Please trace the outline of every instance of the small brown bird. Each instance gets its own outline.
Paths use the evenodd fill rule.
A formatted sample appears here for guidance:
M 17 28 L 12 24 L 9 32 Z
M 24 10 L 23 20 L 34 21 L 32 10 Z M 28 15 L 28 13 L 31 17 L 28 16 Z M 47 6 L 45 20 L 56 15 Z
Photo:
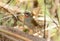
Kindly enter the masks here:
M 25 15 L 25 24 L 29 27 L 33 27 L 40 26 L 33 18 L 33 17 L 30 12 L 26 12 L 24 13 Z

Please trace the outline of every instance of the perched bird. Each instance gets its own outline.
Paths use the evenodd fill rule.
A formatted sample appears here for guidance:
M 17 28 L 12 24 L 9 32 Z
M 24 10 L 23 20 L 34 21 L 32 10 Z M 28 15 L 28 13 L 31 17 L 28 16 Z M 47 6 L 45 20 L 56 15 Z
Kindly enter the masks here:
M 41 27 L 34 19 L 31 13 L 30 12 L 26 12 L 24 13 L 25 15 L 25 20 L 24 20 L 26 25 L 31 28 L 38 27 L 38 26 Z

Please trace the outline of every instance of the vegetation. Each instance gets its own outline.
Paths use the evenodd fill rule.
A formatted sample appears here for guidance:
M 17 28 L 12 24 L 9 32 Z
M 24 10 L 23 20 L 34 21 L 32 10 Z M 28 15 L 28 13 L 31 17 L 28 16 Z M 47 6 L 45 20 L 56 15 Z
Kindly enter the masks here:
M 60 0 L 0 0 L 0 25 L 5 26 L 7 26 L 20 29 L 22 32 L 27 32 L 29 34 L 32 33 L 32 35 L 40 37 L 39 36 L 39 35 L 42 36 L 42 38 L 44 38 L 48 41 L 52 41 L 50 40 L 56 41 L 60 41 Z M 37 33 L 38 35 L 34 35 Z M 29 33 L 29 32 L 30 32 L 31 33 Z

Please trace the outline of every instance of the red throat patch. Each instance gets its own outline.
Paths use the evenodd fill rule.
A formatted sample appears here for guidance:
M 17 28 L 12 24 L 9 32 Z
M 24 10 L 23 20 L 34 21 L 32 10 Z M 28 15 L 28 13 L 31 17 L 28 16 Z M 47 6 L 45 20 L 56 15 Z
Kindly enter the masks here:
M 28 15 L 25 15 L 26 18 L 28 18 Z

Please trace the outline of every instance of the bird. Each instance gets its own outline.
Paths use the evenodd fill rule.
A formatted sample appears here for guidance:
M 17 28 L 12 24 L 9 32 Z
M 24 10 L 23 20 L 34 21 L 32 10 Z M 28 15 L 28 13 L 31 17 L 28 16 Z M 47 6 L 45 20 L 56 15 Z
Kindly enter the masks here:
M 30 12 L 26 12 L 24 13 L 25 17 L 25 21 L 24 19 L 26 25 L 31 28 L 37 27 L 41 27 L 41 25 L 40 25 L 34 20 L 33 16 Z

